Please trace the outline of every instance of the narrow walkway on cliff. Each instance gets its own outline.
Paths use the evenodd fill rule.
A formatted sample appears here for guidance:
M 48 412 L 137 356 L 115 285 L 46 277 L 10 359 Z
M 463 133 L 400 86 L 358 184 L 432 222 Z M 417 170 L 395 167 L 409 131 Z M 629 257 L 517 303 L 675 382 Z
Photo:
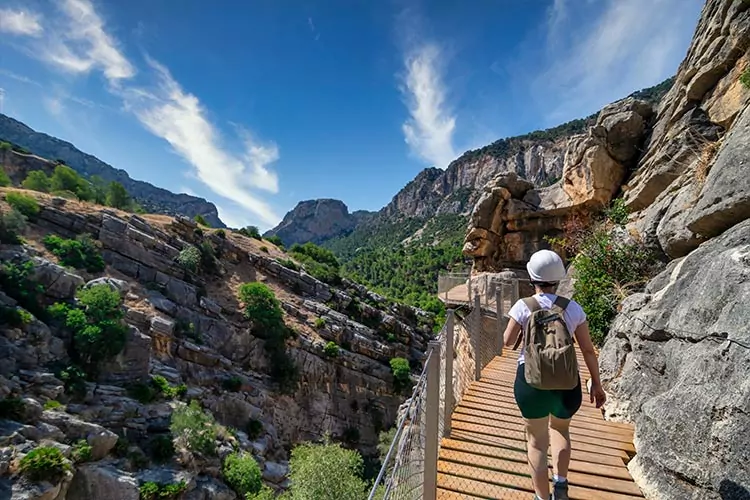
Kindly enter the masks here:
M 506 313 L 519 295 L 519 279 L 482 277 L 480 281 L 462 274 L 443 277 L 439 289 L 440 297 L 450 309 L 443 330 L 430 345 L 423 371 L 401 415 L 397 432 L 370 498 L 377 498 L 378 491 L 384 493 L 384 499 L 531 499 L 534 495 L 526 454 L 526 440 L 523 421 L 514 399 L 513 388 L 518 352 L 501 348 L 502 333 L 507 323 Z M 602 411 L 589 402 L 585 382 L 583 404 L 571 423 L 572 458 L 568 477 L 570 498 L 574 500 L 630 500 L 644 497 L 626 467 L 635 454 L 632 425 L 605 421 Z M 581 379 L 586 382 L 590 377 L 582 356 L 578 353 Z

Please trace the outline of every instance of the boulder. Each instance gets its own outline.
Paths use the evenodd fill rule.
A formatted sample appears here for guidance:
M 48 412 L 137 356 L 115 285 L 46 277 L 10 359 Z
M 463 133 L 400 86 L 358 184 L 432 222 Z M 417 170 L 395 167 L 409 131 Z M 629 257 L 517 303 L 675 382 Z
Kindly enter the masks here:
M 289 467 L 287 464 L 283 464 L 269 461 L 266 461 L 263 472 L 263 479 L 270 482 L 278 484 L 284 481 L 289 472 Z
M 196 484 L 195 488 L 185 493 L 182 500 L 235 500 L 239 498 L 233 490 L 223 483 L 211 477 L 205 476 L 199 476 L 195 478 Z
M 103 458 L 110 452 L 117 442 L 118 438 L 117 434 L 110 431 L 99 425 L 81 420 L 71 415 L 61 412 L 47 410 L 42 413 L 41 420 L 46 423 L 61 429 L 69 440 L 74 441 L 81 439 L 87 440 L 88 444 L 92 446 L 92 456 L 93 460 L 99 460 Z
M 80 465 L 77 469 L 67 494 L 66 500 L 86 500 L 110 498 L 120 500 L 138 500 L 140 497 L 138 481 L 130 474 L 118 469 L 110 464 L 97 463 Z
M 143 380 L 148 376 L 152 342 L 151 337 L 141 333 L 135 326 L 129 326 L 126 342 L 123 351 L 113 358 L 102 364 L 100 379 L 101 382 L 110 382 L 125 383 Z
M 47 296 L 57 299 L 70 299 L 74 297 L 78 288 L 84 284 L 84 278 L 70 272 L 63 267 L 42 258 L 34 257 L 32 260 L 34 264 L 34 271 L 31 278 L 42 285 Z
M 90 281 L 85 284 L 83 288 L 89 288 L 95 286 L 105 285 L 114 290 L 119 292 L 122 297 L 129 291 L 130 287 L 129 283 L 123 280 L 118 279 L 110 277 L 102 277 Z
M 643 490 L 656 499 L 684 498 L 714 500 L 728 498 L 721 493 L 732 485 L 750 485 L 750 470 L 747 466 L 750 437 L 743 429 L 750 428 L 750 386 L 746 382 L 750 367 L 750 333 L 747 328 L 750 318 L 750 226 L 749 219 L 705 243 L 682 259 L 674 261 L 648 285 L 645 292 L 627 298 L 613 324 L 600 357 L 602 379 L 609 396 L 607 411 L 610 416 L 634 421 L 637 453 L 630 467 Z

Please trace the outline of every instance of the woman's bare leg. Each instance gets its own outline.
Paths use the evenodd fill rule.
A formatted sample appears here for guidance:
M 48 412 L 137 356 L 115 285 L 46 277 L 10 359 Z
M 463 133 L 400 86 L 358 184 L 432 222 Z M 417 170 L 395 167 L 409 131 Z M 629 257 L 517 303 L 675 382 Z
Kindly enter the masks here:
M 527 446 L 528 461 L 531 468 L 533 485 L 537 496 L 543 499 L 548 499 L 550 492 L 547 456 L 550 441 L 548 428 L 549 424 L 548 418 L 543 418 L 539 419 L 525 419 L 526 426 Z
M 563 477 L 567 477 L 571 454 L 571 447 L 569 427 L 571 419 L 560 419 L 550 415 L 550 436 L 552 461 L 554 474 Z

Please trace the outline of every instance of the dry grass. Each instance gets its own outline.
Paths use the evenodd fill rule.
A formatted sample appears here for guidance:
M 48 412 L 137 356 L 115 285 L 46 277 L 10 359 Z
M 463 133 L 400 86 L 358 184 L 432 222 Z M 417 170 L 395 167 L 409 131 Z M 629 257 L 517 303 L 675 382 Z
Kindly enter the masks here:
M 697 187 L 700 190 L 703 186 L 711 168 L 716 154 L 720 147 L 721 141 L 711 142 L 704 145 L 697 162 L 694 179 Z

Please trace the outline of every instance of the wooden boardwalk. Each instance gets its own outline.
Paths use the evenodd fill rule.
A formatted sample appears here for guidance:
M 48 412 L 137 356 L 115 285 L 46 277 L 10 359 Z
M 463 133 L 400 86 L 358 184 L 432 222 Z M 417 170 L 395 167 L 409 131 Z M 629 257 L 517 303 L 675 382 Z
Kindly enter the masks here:
M 534 495 L 527 462 L 524 423 L 514 400 L 513 387 L 518 352 L 506 349 L 502 356 L 498 356 L 483 369 L 481 378 L 473 383 L 453 413 L 450 437 L 442 441 L 438 464 L 438 499 L 517 499 L 530 500 Z M 579 362 L 584 394 L 582 407 L 571 422 L 572 458 L 568 476 L 570 498 L 576 500 L 632 500 L 644 497 L 626 469 L 626 464 L 635 453 L 632 426 L 625 424 L 605 421 L 600 410 L 589 402 L 585 381 L 590 378 L 583 359 L 579 353 Z

